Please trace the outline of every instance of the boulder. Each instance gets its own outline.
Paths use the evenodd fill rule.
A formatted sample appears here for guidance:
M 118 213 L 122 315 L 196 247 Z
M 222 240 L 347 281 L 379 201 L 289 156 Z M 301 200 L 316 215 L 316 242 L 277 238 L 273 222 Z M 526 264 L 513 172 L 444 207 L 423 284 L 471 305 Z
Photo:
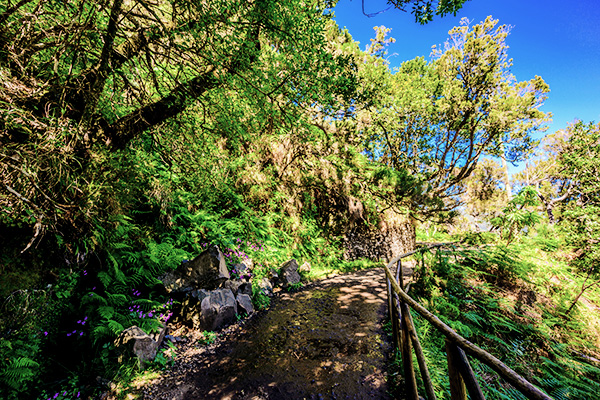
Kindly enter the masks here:
M 252 283 L 250 282 L 243 282 L 238 289 L 238 294 L 245 294 L 251 296 L 252 296 L 252 290 L 253 292 Z
M 282 265 L 280 272 L 280 276 L 281 274 L 280 280 L 283 286 L 286 287 L 300 282 L 300 276 L 298 272 L 299 265 L 295 259 L 291 259 Z
M 186 325 L 190 325 L 194 327 L 197 327 L 201 325 L 201 304 L 204 299 L 205 298 L 210 296 L 210 292 L 204 289 L 190 291 L 182 302 L 180 311 L 176 321 L 185 323 Z
M 258 286 L 263 294 L 268 296 L 272 296 L 273 294 L 273 287 L 270 280 L 266 278 L 264 278 L 258 282 Z
M 241 263 L 245 265 L 249 271 L 249 272 L 253 270 L 254 266 L 254 263 L 252 259 L 250 258 L 246 258 L 242 260 L 241 259 Z
M 224 282 L 223 287 L 223 288 L 230 289 L 234 295 L 234 296 L 238 294 L 239 289 L 243 283 L 242 281 L 238 280 L 228 280 Z
M 252 276 L 252 272 L 251 268 L 247 265 L 243 263 L 233 264 L 233 268 L 236 272 L 240 280 L 245 281 L 249 281 Z
M 239 311 L 243 311 L 248 315 L 250 315 L 254 310 L 250 295 L 245 294 L 238 294 L 236 298 L 237 305 Z
M 179 292 L 187 293 L 200 288 L 205 289 L 214 289 L 218 287 L 225 281 L 230 278 L 228 270 L 225 263 L 224 257 L 218 246 L 211 246 L 191 261 L 184 262 L 175 271 L 171 271 L 159 278 L 163 283 L 168 293 Z
M 298 271 L 299 273 L 304 274 L 309 273 L 311 270 L 311 266 L 308 262 L 304 262 L 299 268 Z
M 210 295 L 202 300 L 201 307 L 201 312 L 200 325 L 197 329 L 214 331 L 234 321 L 237 313 L 237 303 L 235 297 L 230 289 L 218 289 L 210 292 Z
M 242 263 L 237 263 L 232 265 L 232 271 L 236 271 L 237 274 L 241 276 L 250 272 L 250 270 L 248 266 L 246 264 Z
M 158 333 L 151 335 L 146 334 L 142 329 L 135 325 L 124 330 L 117 338 L 114 343 L 117 348 L 130 351 L 138 358 L 139 365 L 142 369 L 146 364 L 155 358 L 158 349 L 163 340 L 166 333 L 166 326 L 163 326 Z M 123 354 L 119 357 L 119 361 L 123 361 Z
M 269 273 L 269 277 L 272 285 L 275 286 L 279 285 L 280 281 L 280 279 L 279 275 L 275 269 L 270 269 Z

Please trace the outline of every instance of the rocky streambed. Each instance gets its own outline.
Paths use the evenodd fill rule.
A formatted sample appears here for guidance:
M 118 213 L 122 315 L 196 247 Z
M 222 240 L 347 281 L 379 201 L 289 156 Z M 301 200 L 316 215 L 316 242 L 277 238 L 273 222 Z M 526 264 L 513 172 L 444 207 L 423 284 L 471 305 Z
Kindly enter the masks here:
M 282 292 L 274 297 L 270 309 L 223 331 L 216 343 L 210 346 L 199 346 L 194 338 L 199 332 L 188 332 L 188 339 L 180 346 L 174 366 L 159 377 L 144 384 L 137 393 L 144 399 L 339 399 L 385 399 L 392 398 L 388 393 L 385 368 L 390 346 L 381 328 L 386 311 L 386 290 L 383 270 L 378 268 L 332 277 L 307 286 L 303 290 L 292 293 Z

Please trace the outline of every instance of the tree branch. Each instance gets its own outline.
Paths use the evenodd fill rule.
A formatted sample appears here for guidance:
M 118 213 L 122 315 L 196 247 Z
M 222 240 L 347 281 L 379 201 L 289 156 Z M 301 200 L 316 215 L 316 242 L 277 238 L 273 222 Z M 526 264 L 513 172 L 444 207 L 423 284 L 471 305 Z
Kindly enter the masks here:
M 34 0 L 22 0 L 13 6 L 13 7 L 9 8 L 4 12 L 0 15 L 0 26 L 4 24 L 7 19 L 15 12 L 24 5 Z
M 111 56 L 117 31 L 117 21 L 121 13 L 123 0 L 115 0 L 112 8 L 104 45 L 101 53 L 99 65 L 95 80 L 90 91 L 87 95 L 86 104 L 83 113 L 81 123 L 84 128 L 89 129 L 92 124 L 92 118 L 96 111 L 98 101 L 104 87 L 109 74 Z
M 142 132 L 151 127 L 158 125 L 166 120 L 175 116 L 185 110 L 191 102 L 218 85 L 219 81 L 214 72 L 214 67 L 211 67 L 206 73 L 181 84 L 172 91 L 168 95 L 153 103 L 147 105 L 119 119 L 110 125 L 105 127 L 104 132 L 109 142 L 116 148 L 123 148 L 135 137 Z

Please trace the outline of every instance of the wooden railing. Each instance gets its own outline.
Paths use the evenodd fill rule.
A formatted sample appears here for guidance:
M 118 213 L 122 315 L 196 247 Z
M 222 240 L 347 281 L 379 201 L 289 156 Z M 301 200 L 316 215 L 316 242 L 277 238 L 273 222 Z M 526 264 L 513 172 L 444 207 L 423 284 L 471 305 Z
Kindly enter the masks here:
M 422 349 L 411 317 L 410 308 L 414 310 L 445 336 L 446 340 L 446 348 L 451 396 L 451 400 L 467 400 L 467 392 L 471 400 L 481 400 L 485 399 L 475 375 L 469 363 L 467 355 L 475 358 L 488 366 L 497 373 L 526 397 L 533 400 L 551 400 L 553 399 L 522 377 L 495 357 L 459 335 L 451 328 L 413 299 L 406 293 L 403 282 L 403 270 L 401 260 L 416 253 L 450 245 L 442 243 L 422 247 L 414 251 L 395 257 L 385 268 L 388 292 L 388 303 L 392 325 L 394 346 L 401 351 L 401 355 L 406 388 L 405 392 L 408 400 L 419 400 L 412 356 L 412 347 L 414 349 L 423 383 L 427 400 L 436 400 L 433 386 Z M 396 274 L 392 273 L 391 268 L 397 264 Z

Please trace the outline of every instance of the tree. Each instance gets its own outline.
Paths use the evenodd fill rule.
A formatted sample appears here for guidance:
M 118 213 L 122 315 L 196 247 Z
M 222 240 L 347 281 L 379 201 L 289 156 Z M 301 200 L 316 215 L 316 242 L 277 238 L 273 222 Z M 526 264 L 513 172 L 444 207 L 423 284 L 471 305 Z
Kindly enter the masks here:
M 579 206 L 585 206 L 588 202 L 593 200 L 599 188 L 597 181 L 600 171 L 596 161 L 598 154 L 595 149 L 598 142 L 598 125 L 588 124 L 578 121 L 565 128 L 543 138 L 542 148 L 537 157 L 527 164 L 527 168 L 515 176 L 515 182 L 522 187 L 529 186 L 535 187 L 543 204 L 550 223 L 554 224 L 556 220 L 554 211 L 557 205 L 575 202 Z
M 501 167 L 496 161 L 486 158 L 479 162 L 469 177 L 462 182 L 464 192 L 461 196 L 461 201 L 464 205 L 466 214 L 471 216 L 480 221 L 489 221 L 507 205 L 508 200 L 505 192 L 499 185 L 503 178 L 503 172 Z
M 366 152 L 373 161 L 379 162 L 399 173 L 413 177 L 413 189 L 404 201 L 413 201 L 410 208 L 421 213 L 453 209 L 458 203 L 461 188 L 459 183 L 471 174 L 483 155 L 504 156 L 511 162 L 523 159 L 532 149 L 535 144 L 531 137 L 531 132 L 542 129 L 549 116 L 539 110 L 549 90 L 543 79 L 537 76 L 529 81 L 517 82 L 509 71 L 512 60 L 508 59 L 506 40 L 509 28 L 497 25 L 497 21 L 489 17 L 483 22 L 470 28 L 463 19 L 463 25 L 450 30 L 450 38 L 442 49 L 434 48 L 430 63 L 420 58 L 403 63 L 399 70 L 392 74 L 385 70 L 385 60 L 376 58 L 358 73 L 366 82 L 363 87 L 378 85 L 380 92 L 364 109 L 358 111 L 359 125 Z
M 512 199 L 508 203 L 500 215 L 492 220 L 495 228 L 500 228 L 502 237 L 507 241 L 506 244 L 507 246 L 519 236 L 524 229 L 528 229 L 533 227 L 539 222 L 540 218 L 536 211 L 528 209 L 529 208 L 538 206 L 539 202 L 537 194 L 533 188 L 529 187 L 525 187 Z
M 331 109 L 336 97 L 352 93 L 352 68 L 346 68 L 346 58 L 329 53 L 324 33 L 330 16 L 317 2 L 311 6 L 296 0 L 277 1 L 265 0 L 247 1 L 211 0 L 199 3 L 182 0 L 96 2 L 87 0 L 71 2 L 31 0 L 22 0 L 0 7 L 0 142 L 2 146 L 0 153 L 0 203 L 4 222 L 36 224 L 36 237 L 47 228 L 57 230 L 59 225 L 85 227 L 106 206 L 111 192 L 108 182 L 119 179 L 119 152 L 166 121 L 197 105 L 210 112 L 223 97 L 210 95 L 217 90 L 231 91 L 241 96 L 260 98 L 276 107 L 319 105 L 324 112 Z
M 423 24 L 425 24 L 433 20 L 434 15 L 444 16 L 451 13 L 456 16 L 457 11 L 461 9 L 466 0 L 442 0 L 438 1 L 426 0 L 388 0 L 388 3 L 405 12 L 407 6 L 412 4 L 412 13 L 415 17 L 416 22 Z
M 544 138 L 542 150 L 536 159 L 523 171 L 517 175 L 516 180 L 521 186 L 538 188 L 538 195 L 543 203 L 550 223 L 557 223 L 564 235 L 566 244 L 571 247 L 576 255 L 571 264 L 585 276 L 578 293 L 565 313 L 570 313 L 586 290 L 600 283 L 597 278 L 600 271 L 600 198 L 600 124 L 588 123 L 578 121 Z
M 562 212 L 561 228 L 565 234 L 566 241 L 576 252 L 577 256 L 573 261 L 574 266 L 585 275 L 579 292 L 565 313 L 569 313 L 587 289 L 600 284 L 598 277 L 600 269 L 600 124 L 578 122 L 567 127 L 565 144 L 556 156 L 559 171 L 558 178 L 567 182 L 563 185 L 567 187 L 561 197 L 566 196 Z

